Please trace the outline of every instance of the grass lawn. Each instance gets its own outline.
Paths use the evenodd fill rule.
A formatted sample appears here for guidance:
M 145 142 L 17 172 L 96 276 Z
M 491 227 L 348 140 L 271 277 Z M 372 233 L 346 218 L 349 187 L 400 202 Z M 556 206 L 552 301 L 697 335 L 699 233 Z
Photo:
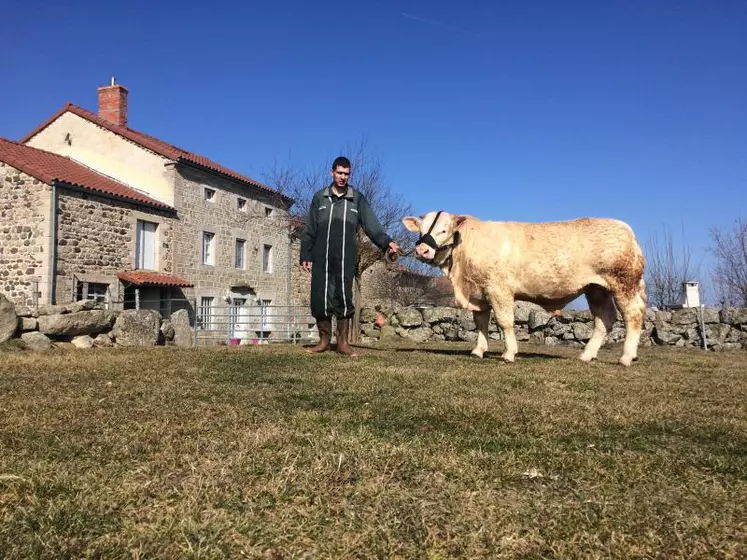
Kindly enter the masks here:
M 524 353 L 514 365 L 502 364 L 495 351 L 482 360 L 468 357 L 468 345 L 458 344 L 369 350 L 356 361 L 330 354 L 309 356 L 293 345 L 226 348 L 66 351 L 37 354 L 16 351 L 0 354 L 0 558 L 428 558 L 745 558 L 747 550 L 747 352 L 717 354 L 673 348 L 641 349 L 641 359 L 628 370 L 615 364 L 621 348 L 603 349 L 598 363 L 584 364 L 575 359 L 579 350 L 520 345 Z

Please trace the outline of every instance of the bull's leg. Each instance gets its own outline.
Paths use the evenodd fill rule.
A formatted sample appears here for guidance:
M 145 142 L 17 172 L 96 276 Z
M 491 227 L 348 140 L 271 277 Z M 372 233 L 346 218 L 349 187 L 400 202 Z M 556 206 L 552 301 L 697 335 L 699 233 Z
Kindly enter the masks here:
M 592 335 L 580 357 L 582 361 L 588 362 L 596 358 L 599 350 L 608 332 L 611 330 L 616 318 L 616 310 L 611 292 L 597 285 L 590 285 L 586 291 L 586 298 L 588 302 L 590 311 L 594 318 L 594 329 Z
M 484 311 L 473 311 L 473 318 L 477 328 L 478 337 L 476 345 L 472 351 L 471 354 L 482 359 L 484 352 L 488 351 L 488 336 L 490 317 L 490 309 L 489 307 Z
M 503 331 L 505 340 L 505 348 L 501 357 L 508 362 L 513 362 L 518 351 L 517 343 L 514 328 L 514 299 L 512 294 L 501 293 L 489 290 L 486 294 L 490 304 L 496 317 L 496 321 Z
M 471 302 L 470 300 L 464 293 L 459 286 L 459 283 L 454 283 L 454 294 L 455 300 L 458 306 L 469 311 L 478 312 L 482 310 L 481 307 Z
M 626 326 L 626 335 L 623 348 L 623 354 L 618 362 L 628 367 L 636 357 L 645 314 L 646 299 L 645 290 L 645 284 L 642 278 L 635 290 L 615 294 L 615 300 L 622 315 Z

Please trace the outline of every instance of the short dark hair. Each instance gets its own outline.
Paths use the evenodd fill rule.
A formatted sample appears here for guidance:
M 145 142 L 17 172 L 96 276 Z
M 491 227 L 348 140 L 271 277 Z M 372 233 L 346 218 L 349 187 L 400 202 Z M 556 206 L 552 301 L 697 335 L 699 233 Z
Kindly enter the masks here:
M 333 171 L 338 167 L 346 168 L 350 168 L 351 166 L 350 160 L 346 157 L 342 156 L 338 156 L 334 161 L 332 165 L 332 171 Z

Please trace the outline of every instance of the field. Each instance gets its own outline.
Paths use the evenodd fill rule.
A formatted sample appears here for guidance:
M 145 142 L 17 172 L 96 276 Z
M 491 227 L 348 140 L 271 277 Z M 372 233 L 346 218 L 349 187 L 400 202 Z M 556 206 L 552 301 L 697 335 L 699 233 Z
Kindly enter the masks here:
M 517 558 L 745 558 L 747 546 L 747 354 L 661 348 L 641 349 L 641 359 L 627 370 L 615 364 L 621 349 L 602 349 L 599 362 L 584 364 L 575 359 L 578 350 L 521 345 L 522 354 L 515 365 L 502 364 L 495 351 L 482 360 L 470 358 L 465 344 L 366 349 L 363 357 L 352 361 L 332 354 L 310 357 L 292 345 L 187 349 L 60 351 L 45 354 L 11 351 L 0 355 L 0 558 Z

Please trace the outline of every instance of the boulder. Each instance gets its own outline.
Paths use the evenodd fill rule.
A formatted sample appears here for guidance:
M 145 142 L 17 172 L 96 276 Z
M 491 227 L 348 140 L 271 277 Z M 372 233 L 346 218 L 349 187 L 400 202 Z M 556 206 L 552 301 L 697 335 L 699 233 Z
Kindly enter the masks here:
M 194 343 L 194 334 L 190 324 L 189 314 L 186 309 L 182 309 L 173 313 L 170 318 L 170 322 L 174 332 L 173 341 L 176 346 L 185 347 L 191 347 Z
M 83 349 L 88 349 L 94 347 L 94 340 L 88 335 L 80 335 L 73 338 L 71 342 L 76 348 Z
M 686 308 L 682 309 L 679 309 L 673 312 L 672 313 L 671 323 L 675 325 L 691 325 L 699 322 L 697 309 L 693 308 Z
M 146 347 L 155 346 L 159 340 L 160 332 L 161 316 L 157 311 L 148 309 L 132 310 L 122 311 L 117 318 L 113 328 L 112 333 L 116 341 L 119 346 L 137 347 Z
M 109 333 L 101 333 L 97 335 L 93 341 L 94 346 L 99 347 L 109 347 L 113 346 L 113 342 Z
M 460 340 L 472 343 L 476 343 L 478 336 L 477 331 L 460 330 L 458 334 Z
M 652 336 L 655 342 L 660 345 L 667 345 L 676 344 L 682 341 L 682 336 L 671 331 L 667 327 L 665 323 L 656 321 L 657 323 L 652 333 Z
M 19 317 L 19 322 L 18 329 L 24 332 L 33 331 L 38 329 L 38 323 L 37 319 L 30 317 Z
M 379 336 L 380 340 L 389 340 L 397 338 L 398 336 L 394 327 L 386 325 L 381 328 Z
M 14 304 L 4 296 L 0 294 L 0 343 L 4 342 L 14 336 L 15 333 L 18 327 L 19 321 L 16 313 Z
M 373 325 L 368 323 L 361 326 L 362 333 L 366 336 L 370 338 L 380 338 L 380 330 Z
M 419 343 L 425 342 L 432 336 L 432 332 L 429 328 L 425 327 L 418 327 L 408 331 L 408 338 L 414 342 Z
M 454 308 L 446 307 L 425 308 L 422 313 L 423 321 L 430 324 L 453 320 L 457 317 L 457 313 Z
M 104 310 L 93 310 L 91 311 L 83 311 L 67 314 L 43 315 L 39 316 L 38 321 L 39 324 L 38 328 L 41 333 L 53 336 L 75 336 L 83 334 L 94 334 L 110 329 L 116 317 L 116 313 Z
M 372 323 L 376 321 L 378 313 L 375 309 L 367 307 L 361 309 L 360 318 L 361 323 Z
M 593 324 L 586 322 L 577 322 L 579 323 L 574 323 L 572 328 L 573 334 L 576 340 L 584 342 L 590 340 L 593 330 Z
M 422 325 L 423 319 L 421 314 L 418 310 L 410 308 L 406 308 L 408 309 L 403 309 L 397 312 L 396 316 L 398 319 L 399 325 L 403 327 L 413 327 Z
M 175 331 L 173 326 L 170 320 L 164 320 L 161 325 L 160 329 L 163 336 L 164 340 L 169 342 L 173 340 L 175 335 Z
M 541 308 L 531 310 L 528 319 L 528 326 L 531 332 L 545 326 L 553 315 Z
M 472 331 L 476 329 L 476 325 L 473 319 L 473 312 L 461 309 L 457 313 L 457 321 L 459 326 L 463 329 L 468 331 Z
M 720 318 L 719 315 L 719 311 L 715 309 L 711 308 L 704 308 L 702 311 L 703 322 L 706 324 L 714 324 L 719 323 Z
M 47 350 L 51 348 L 51 340 L 45 335 L 37 331 L 21 333 L 21 339 L 30 350 L 37 351 Z
M 514 305 L 514 322 L 517 324 L 524 324 L 529 321 L 531 312 L 537 307 L 528 302 L 520 301 L 516 301 Z

